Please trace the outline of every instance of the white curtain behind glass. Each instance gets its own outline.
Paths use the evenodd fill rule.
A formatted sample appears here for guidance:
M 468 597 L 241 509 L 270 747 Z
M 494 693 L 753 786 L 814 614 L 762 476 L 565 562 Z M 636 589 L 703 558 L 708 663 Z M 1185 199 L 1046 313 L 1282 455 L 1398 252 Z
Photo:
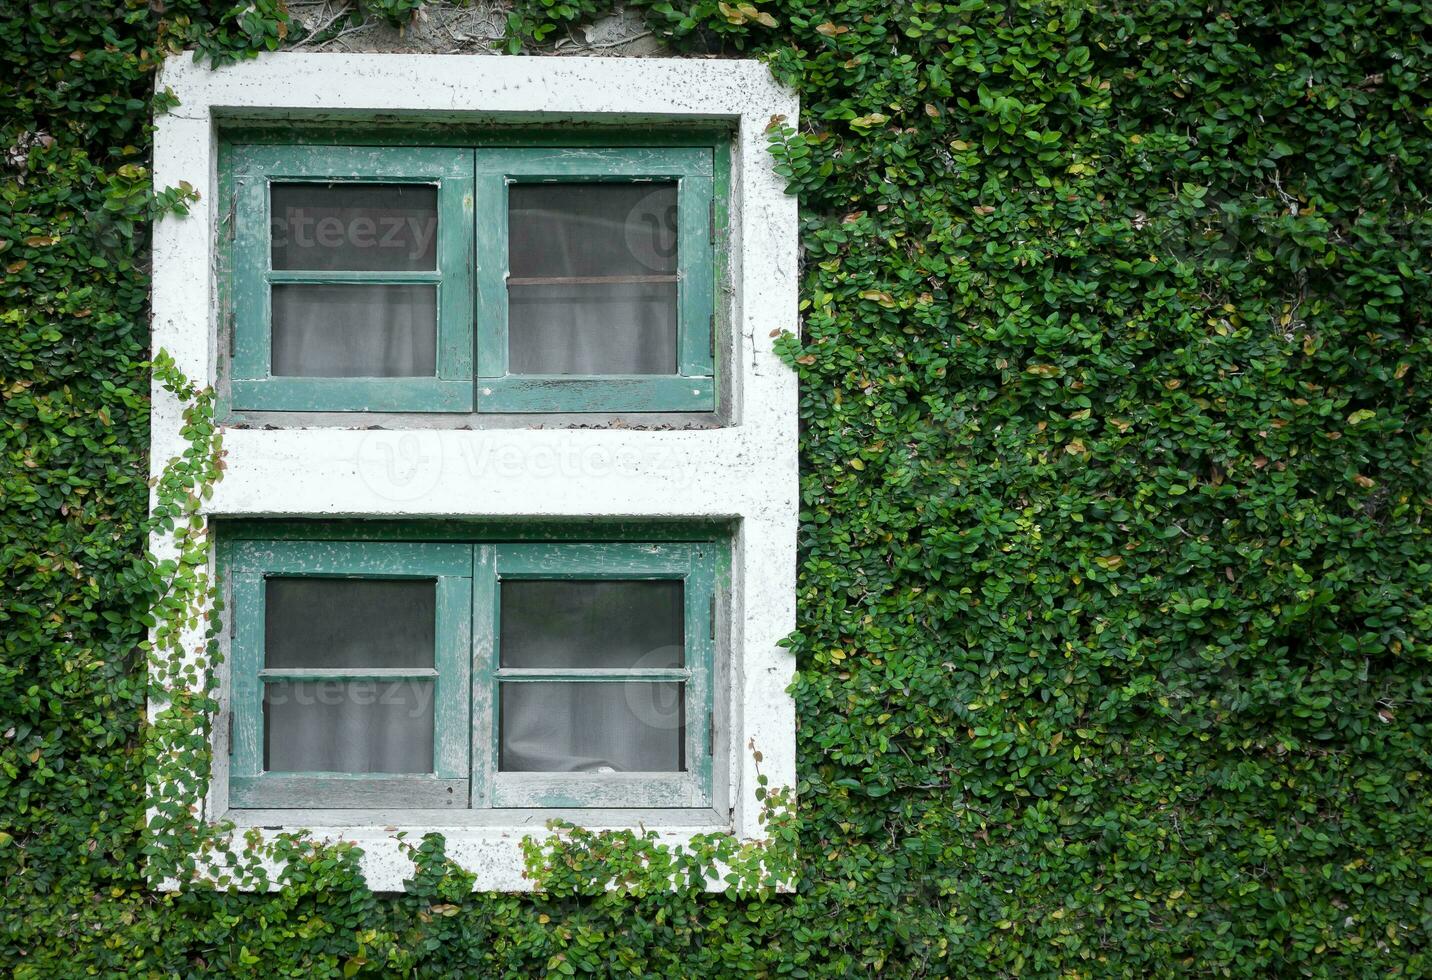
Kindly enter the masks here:
M 679 683 L 639 681 L 538 682 L 524 681 L 501 684 L 501 770 L 510 771 L 680 771 L 682 767 L 684 691 Z M 621 669 L 681 667 L 684 662 L 684 593 L 681 581 L 505 581 L 500 586 L 500 660 L 505 668 Z
M 433 377 L 436 370 L 436 287 L 429 285 L 291 285 L 272 286 L 272 374 L 276 376 L 321 377 Z
M 413 680 L 326 680 L 297 682 L 279 681 L 264 685 L 265 770 L 277 772 L 331 772 L 428 773 L 433 771 L 433 682 Z
M 360 283 L 351 285 L 313 284 L 274 285 L 271 292 L 272 375 L 299 377 L 433 377 L 436 372 L 437 291 L 434 285 Z M 429 185 L 346 183 L 276 183 L 271 190 L 271 260 L 273 269 L 294 272 L 407 272 L 436 270 L 438 220 L 436 187 Z
M 675 183 L 571 183 L 514 185 L 509 188 L 509 370 L 516 374 L 590 375 L 676 373 L 677 238 Z
M 320 670 L 331 673 L 330 679 L 270 682 L 264 686 L 265 769 L 271 771 L 378 772 L 431 772 L 433 767 L 433 715 L 435 688 L 431 679 L 342 679 L 342 672 L 378 667 L 423 670 L 434 666 L 436 590 L 433 580 L 399 581 L 273 577 L 265 582 L 265 665 L 270 668 Z
M 501 697 L 502 736 L 500 766 L 503 771 L 594 772 L 670 772 L 683 770 L 683 686 L 675 683 L 624 681 L 616 682 L 542 682 L 502 683 Z

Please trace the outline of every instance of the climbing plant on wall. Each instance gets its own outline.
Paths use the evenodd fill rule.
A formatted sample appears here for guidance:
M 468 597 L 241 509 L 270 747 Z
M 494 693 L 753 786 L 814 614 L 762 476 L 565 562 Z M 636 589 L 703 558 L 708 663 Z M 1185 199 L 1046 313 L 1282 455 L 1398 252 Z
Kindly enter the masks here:
M 154 893 L 144 874 L 146 635 L 176 570 L 147 561 L 148 222 L 183 205 L 185 190 L 149 188 L 153 67 L 182 46 L 218 62 L 291 43 L 298 29 L 279 0 L 229 5 L 49 0 L 0 10 L 0 507 L 0 963 L 22 976 L 195 974 L 324 976 L 399 973 L 734 975 L 1426 974 L 1431 910 L 1432 544 L 1429 540 L 1432 252 L 1431 12 L 1417 2 L 1149 3 L 630 2 L 677 54 L 759 56 L 802 95 L 802 118 L 772 121 L 769 144 L 803 209 L 803 335 L 783 343 L 802 380 L 802 497 L 798 656 L 800 888 L 795 895 L 731 898 L 642 887 L 640 845 L 582 838 L 564 859 L 532 855 L 549 888 L 536 896 L 476 895 L 437 837 L 412 842 L 417 871 L 407 894 L 376 897 L 363 887 L 354 850 L 277 842 L 292 858 L 273 894 Z M 607 4 L 520 0 L 504 49 L 538 51 Z M 212 458 L 198 452 L 172 496 L 180 518 Z M 407 1 L 370 12 L 401 23 L 423 10 Z M 631 886 L 613 893 L 593 885 L 609 870 Z

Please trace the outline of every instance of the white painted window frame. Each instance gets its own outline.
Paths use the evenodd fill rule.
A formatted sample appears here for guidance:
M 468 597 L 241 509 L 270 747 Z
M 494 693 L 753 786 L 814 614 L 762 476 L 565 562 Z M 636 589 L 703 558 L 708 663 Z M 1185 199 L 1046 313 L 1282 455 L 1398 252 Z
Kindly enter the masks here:
M 519 428 L 372 430 L 330 424 L 226 430 L 226 469 L 203 513 L 212 518 L 406 518 L 731 521 L 731 587 L 725 612 L 724 701 L 718 701 L 717 806 L 708 819 L 628 811 L 570 811 L 561 815 L 589 828 L 646 826 L 674 845 L 698 833 L 729 831 L 744 841 L 763 838 L 752 745 L 763 754 L 760 770 L 774 787 L 795 785 L 794 657 L 777 643 L 794 628 L 798 496 L 796 379 L 772 349 L 776 335 L 797 329 L 797 207 L 774 172 L 764 133 L 774 115 L 796 121 L 799 102 L 756 61 L 723 60 L 277 53 L 214 70 L 181 55 L 166 61 L 157 84 L 177 95 L 179 106 L 155 119 L 154 184 L 161 189 L 187 181 L 201 192 L 187 215 L 157 221 L 153 241 L 153 349 L 167 351 L 188 378 L 216 385 L 220 363 L 215 261 L 219 228 L 217 146 L 224 119 L 481 122 L 547 125 L 575 121 L 620 125 L 723 121 L 733 128 L 728 270 L 719 304 L 730 327 L 725 370 L 731 411 L 723 427 L 677 431 L 635 431 L 619 428 Z M 358 842 L 367 883 L 376 891 L 397 891 L 413 871 L 396 833 L 444 832 L 450 857 L 477 875 L 478 890 L 525 890 L 521 839 L 545 837 L 550 811 L 500 815 L 500 822 L 403 821 L 403 813 L 304 811 L 234 811 L 227 806 L 227 726 L 216 725 L 204 816 L 273 834 L 307 829 L 318 839 Z M 180 401 L 156 384 L 152 392 L 151 475 L 184 451 Z M 173 554 L 170 539 L 158 534 L 150 544 L 160 558 Z M 205 648 L 197 628 L 183 643 L 192 658 Z

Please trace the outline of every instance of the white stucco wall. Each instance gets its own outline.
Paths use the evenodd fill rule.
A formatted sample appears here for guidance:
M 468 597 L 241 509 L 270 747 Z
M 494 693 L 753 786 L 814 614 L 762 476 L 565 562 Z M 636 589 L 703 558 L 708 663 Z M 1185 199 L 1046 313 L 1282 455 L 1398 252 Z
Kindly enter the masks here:
M 204 512 L 211 517 L 730 519 L 737 523 L 725 656 L 731 689 L 725 715 L 729 796 L 730 824 L 668 829 L 649 817 L 645 824 L 677 843 L 697 831 L 728 829 L 745 838 L 760 837 L 751 742 L 765 756 L 760 768 L 773 786 L 794 785 L 793 657 L 776 644 L 794 628 L 797 498 L 797 411 L 795 376 L 772 352 L 773 336 L 797 329 L 797 207 L 772 172 L 763 132 L 774 114 L 795 120 L 799 106 L 762 65 L 749 61 L 310 54 L 281 53 L 212 71 L 180 56 L 166 63 L 158 84 L 175 92 L 181 105 L 156 121 L 154 181 L 161 188 L 187 181 L 202 193 L 187 217 L 164 218 L 154 231 L 153 347 L 169 351 L 186 376 L 213 384 L 220 375 L 214 246 L 218 226 L 216 152 L 218 131 L 225 118 L 403 117 L 413 119 L 542 123 L 725 120 L 734 126 L 727 310 L 731 336 L 729 425 L 681 431 L 636 431 L 614 428 L 518 428 L 370 430 L 363 421 L 225 431 L 226 472 Z M 543 834 L 515 819 L 509 826 L 444 826 L 451 856 L 477 873 L 481 889 L 523 889 L 519 843 L 524 834 Z M 322 837 L 359 841 L 370 887 L 395 891 L 412 870 L 390 829 L 346 825 L 309 828 Z M 156 476 L 182 449 L 179 401 L 157 386 L 153 393 L 152 466 Z M 224 724 L 217 724 L 208 816 L 224 816 L 227 747 Z M 413 841 L 426 826 L 402 825 Z M 196 653 L 204 641 L 196 633 L 187 646 Z M 152 546 L 163 555 L 168 541 L 157 537 Z

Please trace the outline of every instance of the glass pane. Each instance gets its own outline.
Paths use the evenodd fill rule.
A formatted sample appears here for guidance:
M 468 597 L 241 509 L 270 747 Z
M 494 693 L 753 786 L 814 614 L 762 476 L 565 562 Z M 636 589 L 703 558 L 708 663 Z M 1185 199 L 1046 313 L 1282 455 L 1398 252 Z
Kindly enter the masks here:
M 636 375 L 675 374 L 677 369 L 676 330 L 677 287 L 675 283 L 648 283 L 550 284 L 515 287 L 509 291 L 509 371 L 514 374 L 589 375 L 631 374 Z
M 271 577 L 265 583 L 265 662 L 269 668 L 432 668 L 434 664 L 436 589 L 434 580 L 398 581 Z
M 505 581 L 500 584 L 500 666 L 522 668 L 674 668 L 684 664 L 684 602 L 682 581 Z
M 436 186 L 425 185 L 344 183 L 275 183 L 271 189 L 271 257 L 274 270 L 345 271 L 435 271 L 438 222 Z
M 660 682 L 525 682 L 500 684 L 500 770 L 505 771 L 578 772 L 676 772 L 684 770 L 684 684 Z
M 266 683 L 264 693 L 264 769 L 272 772 L 425 773 L 433 772 L 433 720 L 434 682 L 426 680 L 328 680 L 324 681 L 283 681 Z
M 274 376 L 322 377 L 434 377 L 436 373 L 436 286 L 430 285 L 327 285 L 289 284 L 272 286 L 272 336 L 271 369 Z
M 676 373 L 677 297 L 677 195 L 675 182 L 639 183 L 568 183 L 512 185 L 509 190 L 509 371 L 518 374 L 672 374 Z
M 509 186 L 509 270 L 511 277 L 587 276 L 674 274 L 677 269 L 677 184 L 673 182 L 612 183 L 572 183 L 514 184 Z

